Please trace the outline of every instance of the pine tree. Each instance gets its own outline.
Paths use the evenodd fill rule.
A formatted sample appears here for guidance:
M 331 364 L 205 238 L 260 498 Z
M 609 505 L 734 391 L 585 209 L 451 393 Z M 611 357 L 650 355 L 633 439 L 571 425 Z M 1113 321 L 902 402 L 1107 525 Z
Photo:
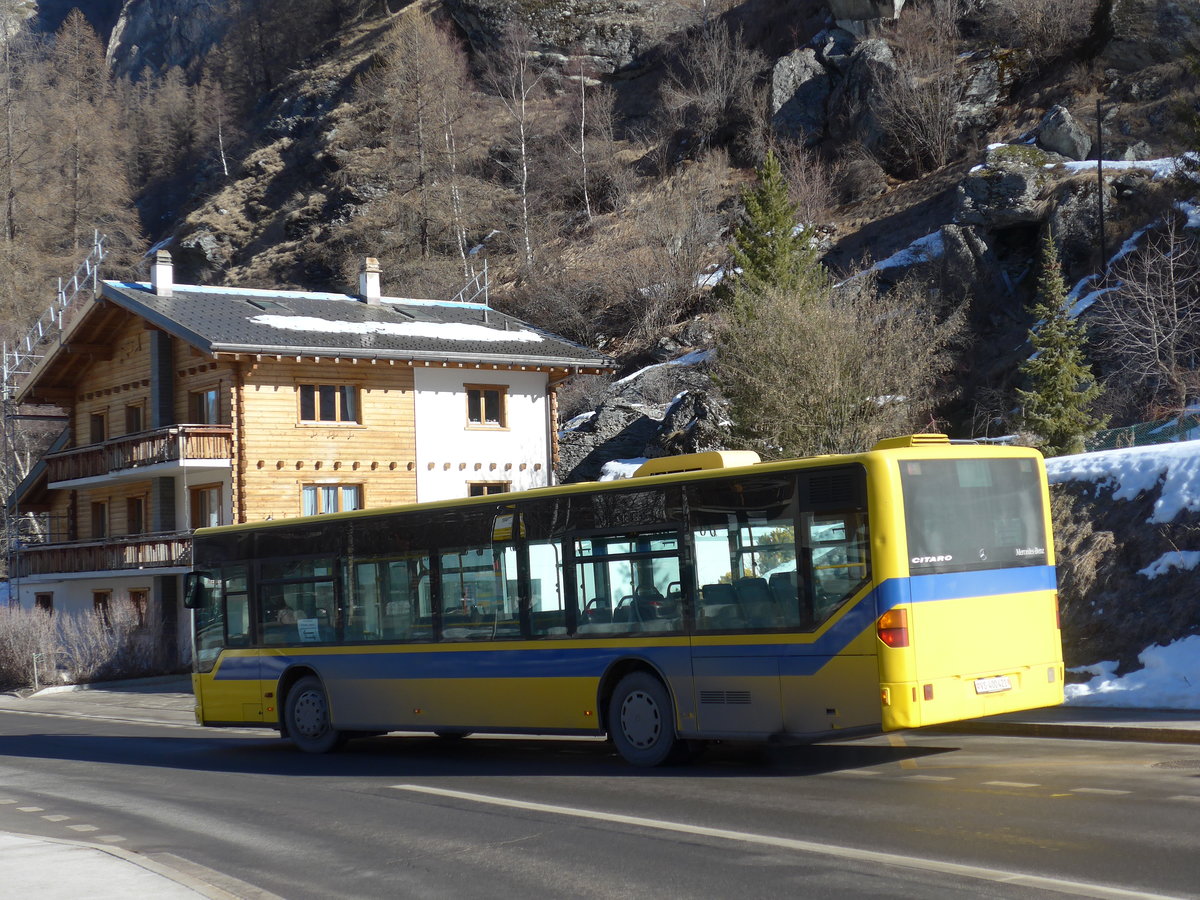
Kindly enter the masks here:
M 756 185 L 742 194 L 745 216 L 735 230 L 730 250 L 735 274 L 730 274 L 718 294 L 744 312 L 753 307 L 754 299 L 773 289 L 787 293 L 797 292 L 823 278 L 815 252 L 810 246 L 810 229 L 796 227 L 797 206 L 789 199 L 788 188 L 778 160 L 773 151 L 769 151 L 760 169 Z
M 1023 411 L 1023 427 L 1037 437 L 1040 449 L 1048 456 L 1082 452 L 1084 439 L 1104 425 L 1104 421 L 1092 414 L 1091 409 L 1101 392 L 1085 354 L 1086 335 L 1082 324 L 1071 317 L 1060 261 L 1054 241 L 1047 230 L 1043 244 L 1041 269 L 1037 290 L 1037 300 L 1032 310 L 1037 323 L 1028 336 L 1035 352 L 1019 367 L 1030 388 L 1016 392 Z

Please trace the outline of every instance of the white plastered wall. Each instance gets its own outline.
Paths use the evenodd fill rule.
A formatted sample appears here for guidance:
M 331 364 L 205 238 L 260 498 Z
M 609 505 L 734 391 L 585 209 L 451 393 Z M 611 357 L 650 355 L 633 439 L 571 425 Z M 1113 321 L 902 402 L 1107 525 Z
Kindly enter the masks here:
M 549 406 L 546 373 L 419 368 L 414 373 L 417 482 L 417 499 L 422 502 L 466 497 L 472 482 L 509 482 L 511 491 L 545 486 L 551 483 Z M 465 384 L 491 384 L 507 386 L 507 425 L 506 429 L 468 428 Z

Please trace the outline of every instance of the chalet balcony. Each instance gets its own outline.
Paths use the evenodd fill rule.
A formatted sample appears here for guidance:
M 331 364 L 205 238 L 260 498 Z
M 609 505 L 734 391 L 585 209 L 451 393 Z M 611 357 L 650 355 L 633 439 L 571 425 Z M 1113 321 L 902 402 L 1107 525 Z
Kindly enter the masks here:
M 120 437 L 99 443 L 46 455 L 48 483 L 51 488 L 68 487 L 72 484 L 124 475 L 126 479 L 153 477 L 180 466 L 196 466 L 210 468 L 229 468 L 232 457 L 232 427 L 225 425 L 205 425 L 188 424 L 172 426 Z
M 191 531 L 184 532 L 129 535 L 100 540 L 37 544 L 24 544 L 18 548 L 10 577 L 97 572 L 113 572 L 188 567 L 191 562 Z

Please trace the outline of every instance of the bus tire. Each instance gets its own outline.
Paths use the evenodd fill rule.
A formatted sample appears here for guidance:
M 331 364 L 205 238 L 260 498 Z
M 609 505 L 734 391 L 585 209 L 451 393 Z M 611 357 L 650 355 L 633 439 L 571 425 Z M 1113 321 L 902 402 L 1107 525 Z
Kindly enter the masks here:
M 333 728 L 330 721 L 328 700 L 320 679 L 314 676 L 307 676 L 300 679 L 292 686 L 287 695 L 285 713 L 288 735 L 296 747 L 307 753 L 326 753 L 335 750 L 345 742 L 345 735 Z
M 677 742 L 675 731 L 673 706 L 667 689 L 659 679 L 643 670 L 627 674 L 621 679 L 611 697 L 608 712 L 608 728 L 610 736 L 619 754 L 630 764 L 642 767 L 650 767 L 662 764 L 672 758 Z

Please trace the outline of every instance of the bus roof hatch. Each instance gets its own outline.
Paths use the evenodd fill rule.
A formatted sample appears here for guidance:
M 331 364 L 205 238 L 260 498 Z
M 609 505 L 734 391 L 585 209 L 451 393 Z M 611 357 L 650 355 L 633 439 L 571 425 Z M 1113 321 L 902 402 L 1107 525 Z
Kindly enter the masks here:
M 634 472 L 632 477 L 639 477 L 755 465 L 760 462 L 760 457 L 755 451 L 712 451 L 651 459 L 644 463 Z
M 872 449 L 877 450 L 898 449 L 918 447 L 929 445 L 947 445 L 951 443 L 947 435 L 938 433 L 920 433 L 885 439 L 876 443 Z

